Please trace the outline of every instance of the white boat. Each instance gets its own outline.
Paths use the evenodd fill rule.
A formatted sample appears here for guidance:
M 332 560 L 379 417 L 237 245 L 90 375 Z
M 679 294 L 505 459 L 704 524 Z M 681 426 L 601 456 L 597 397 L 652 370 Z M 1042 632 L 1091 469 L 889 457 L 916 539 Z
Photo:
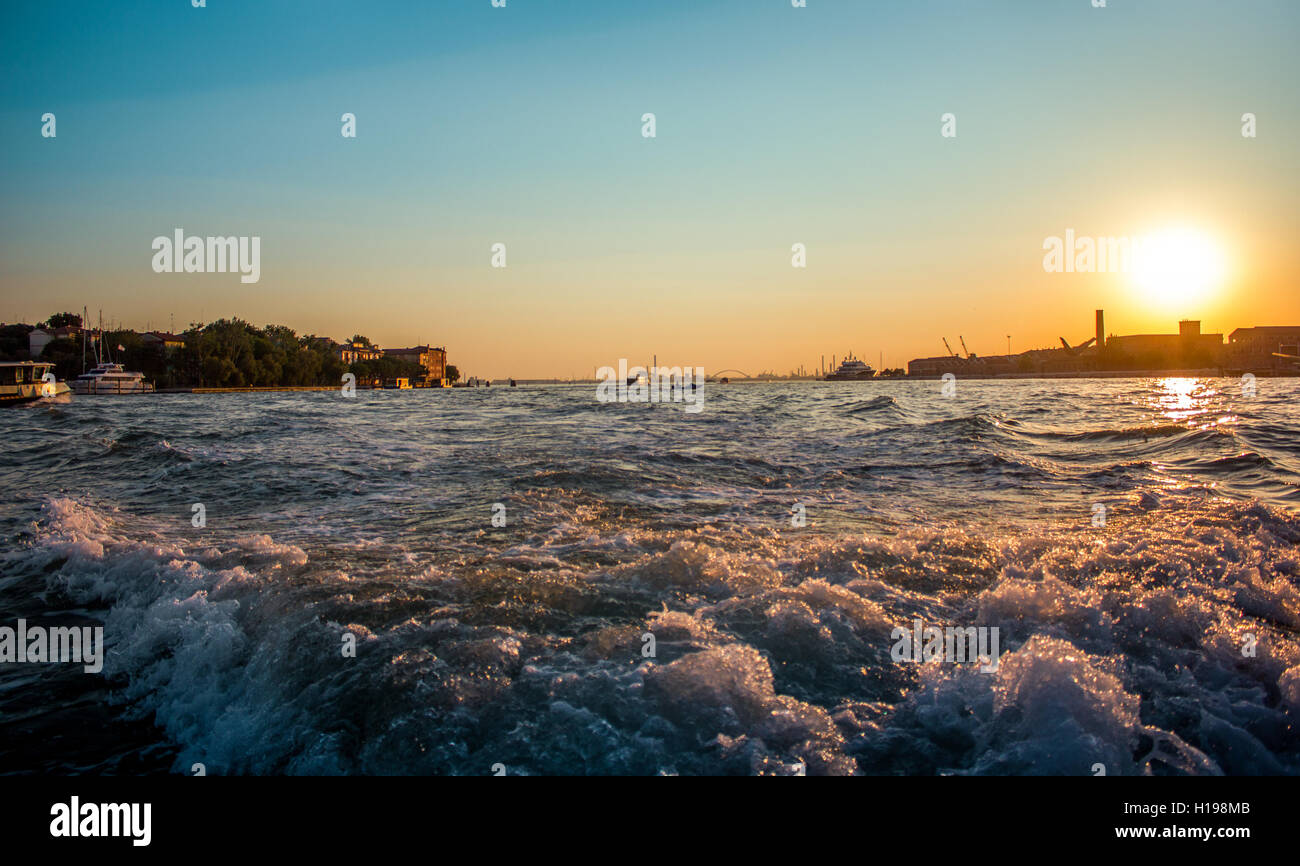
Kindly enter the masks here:
M 78 394 L 107 394 L 111 395 L 151 393 L 154 389 L 152 384 L 144 380 L 142 373 L 126 371 L 123 364 L 106 362 L 97 365 L 91 370 L 77 377 L 73 384 L 73 391 Z
M 60 396 L 69 393 L 68 384 L 55 380 L 52 370 L 53 364 L 26 361 L 24 362 L 0 362 L 0 405 L 13 405 Z
M 825 377 L 825 381 L 852 381 L 873 379 L 877 372 L 869 365 L 849 355 L 836 370 Z

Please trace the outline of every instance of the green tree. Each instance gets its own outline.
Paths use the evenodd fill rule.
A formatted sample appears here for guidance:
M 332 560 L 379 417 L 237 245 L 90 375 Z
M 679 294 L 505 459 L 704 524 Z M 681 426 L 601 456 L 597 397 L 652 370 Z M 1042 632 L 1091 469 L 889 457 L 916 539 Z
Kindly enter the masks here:
M 54 363 L 54 374 L 59 378 L 65 380 L 73 378 L 82 373 L 82 348 L 80 342 L 65 338 L 52 340 L 46 344 L 41 355 L 40 360 Z
M 32 327 L 23 324 L 0 325 L 0 360 L 11 361 L 26 360 L 29 356 L 29 337 Z
M 338 386 L 346 369 L 336 354 L 334 342 L 311 335 L 301 336 L 287 326 L 271 324 L 261 328 L 237 319 L 222 319 L 206 324 L 192 323 L 183 335 L 184 347 L 168 351 L 160 346 L 151 346 L 134 332 L 120 331 L 104 335 L 104 345 L 115 360 L 141 372 L 158 387 Z M 387 357 L 351 366 L 359 378 L 423 378 L 424 370 L 417 364 Z M 57 340 L 47 346 L 47 355 L 55 359 L 65 377 L 81 372 L 80 342 Z M 0 353 L 25 354 L 27 329 L 0 328 Z M 356 340 L 370 344 L 367 339 L 357 334 Z
M 40 326 L 46 328 L 57 328 L 70 326 L 79 327 L 82 325 L 82 317 L 74 313 L 68 312 L 53 314 Z

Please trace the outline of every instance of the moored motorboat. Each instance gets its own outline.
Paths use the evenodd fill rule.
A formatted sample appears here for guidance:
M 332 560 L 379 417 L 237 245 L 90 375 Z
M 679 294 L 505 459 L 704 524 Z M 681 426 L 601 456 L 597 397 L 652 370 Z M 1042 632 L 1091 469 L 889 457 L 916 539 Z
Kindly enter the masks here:
M 152 384 L 144 380 L 142 372 L 125 371 L 123 364 L 108 362 L 98 364 L 91 370 L 77 377 L 73 384 L 73 390 L 78 394 L 107 394 L 111 395 L 151 393 L 154 389 Z

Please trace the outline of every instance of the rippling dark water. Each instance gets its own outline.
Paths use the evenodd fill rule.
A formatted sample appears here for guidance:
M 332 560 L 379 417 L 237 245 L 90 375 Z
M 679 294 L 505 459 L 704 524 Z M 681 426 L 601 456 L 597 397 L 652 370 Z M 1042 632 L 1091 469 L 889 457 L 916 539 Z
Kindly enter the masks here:
M 1261 380 L 1252 399 L 1235 379 L 964 382 L 950 399 L 932 382 L 709 385 L 701 414 L 674 405 L 598 404 L 592 387 L 383 392 L 89 398 L 2 413 L 0 624 L 102 622 L 109 649 L 102 678 L 65 664 L 0 666 L 0 772 L 136 772 L 299 773 L 512 773 L 1092 773 L 1295 773 L 1300 770 L 1300 436 L 1300 380 Z M 892 628 L 925 624 L 998 627 L 1002 657 L 994 675 L 964 664 L 894 662 Z M 194 503 L 205 506 L 207 527 L 191 525 Z M 642 656 L 644 633 L 655 635 L 655 657 Z M 493 527 L 494 504 L 504 505 L 505 527 Z M 340 648 L 354 634 L 355 658 Z

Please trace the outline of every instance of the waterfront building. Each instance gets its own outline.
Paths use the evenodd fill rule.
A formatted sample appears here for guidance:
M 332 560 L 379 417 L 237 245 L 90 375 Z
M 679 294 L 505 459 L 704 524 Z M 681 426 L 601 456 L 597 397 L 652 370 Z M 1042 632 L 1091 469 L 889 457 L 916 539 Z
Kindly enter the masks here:
M 1220 333 L 1205 334 L 1201 332 L 1201 323 L 1196 320 L 1180 321 L 1178 334 L 1149 334 L 1110 336 L 1106 339 L 1103 361 L 1106 368 L 1145 370 L 1218 367 L 1224 359 L 1224 336 Z
M 1264 326 L 1236 329 L 1229 335 L 1227 348 L 1228 364 L 1235 368 L 1250 369 L 1267 369 L 1294 368 L 1295 361 L 1276 357 L 1275 353 L 1300 357 L 1300 326 Z
M 140 338 L 143 345 L 149 348 L 161 348 L 168 353 L 185 347 L 185 341 L 183 336 L 159 331 L 151 331 L 140 334 Z
M 446 386 L 446 348 L 421 345 L 420 346 L 384 350 L 384 356 L 418 364 L 425 369 L 424 386 Z
M 28 333 L 29 352 L 32 358 L 40 358 L 47 345 L 57 339 L 70 339 L 79 341 L 83 332 L 82 328 L 75 326 L 65 326 L 57 328 L 36 328 Z
M 341 344 L 337 344 L 335 348 L 336 356 L 345 364 L 350 364 L 361 361 L 373 361 L 383 357 L 384 353 L 379 347 L 368 344 L 362 341 L 349 341 Z

